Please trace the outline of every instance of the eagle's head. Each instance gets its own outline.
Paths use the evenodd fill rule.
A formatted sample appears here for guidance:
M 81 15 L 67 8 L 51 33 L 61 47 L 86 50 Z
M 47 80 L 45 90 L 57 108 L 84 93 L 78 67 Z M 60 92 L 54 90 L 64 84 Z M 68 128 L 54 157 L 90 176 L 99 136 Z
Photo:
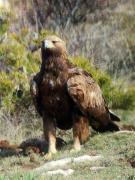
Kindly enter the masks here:
M 53 56 L 54 57 L 66 57 L 67 55 L 66 47 L 65 42 L 58 37 L 54 35 L 50 35 L 52 36 L 47 36 L 42 42 L 41 48 L 42 54 L 45 57 Z

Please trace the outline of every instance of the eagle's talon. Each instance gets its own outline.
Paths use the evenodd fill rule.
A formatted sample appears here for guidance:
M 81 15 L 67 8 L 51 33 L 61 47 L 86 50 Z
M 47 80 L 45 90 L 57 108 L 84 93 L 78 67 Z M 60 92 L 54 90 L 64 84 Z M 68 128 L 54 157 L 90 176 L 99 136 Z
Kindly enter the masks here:
M 44 157 L 44 160 L 48 161 L 52 159 L 52 153 L 51 152 L 47 153 Z
M 45 154 L 44 159 L 47 160 L 47 161 L 52 159 L 53 155 L 57 153 L 56 149 L 55 151 L 51 152 L 47 152 L 49 153 Z
M 78 148 L 74 149 L 76 148 L 72 148 L 70 151 L 70 153 L 76 153 L 80 151 L 82 149 L 80 148 L 76 149 Z
M 76 153 L 80 151 L 81 151 L 81 145 L 77 144 L 76 145 L 75 143 L 74 148 L 73 147 L 70 151 L 70 153 Z

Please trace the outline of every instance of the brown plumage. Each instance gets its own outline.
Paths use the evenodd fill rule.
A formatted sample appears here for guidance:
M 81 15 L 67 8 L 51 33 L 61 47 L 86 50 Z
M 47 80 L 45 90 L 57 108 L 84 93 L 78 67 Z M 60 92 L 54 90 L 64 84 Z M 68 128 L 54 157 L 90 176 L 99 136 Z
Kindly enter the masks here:
M 45 139 L 49 141 L 49 151 L 55 154 L 56 150 L 55 146 L 56 140 L 56 127 L 65 130 L 73 128 L 74 143 L 74 147 L 76 150 L 80 150 L 80 143 L 84 143 L 88 138 L 90 133 L 89 130 L 89 124 L 96 130 L 101 132 L 108 131 L 118 131 L 119 129 L 117 125 L 113 121 L 117 120 L 118 122 L 119 118 L 109 111 L 104 99 L 100 88 L 94 80 L 91 75 L 82 69 L 74 66 L 68 60 L 65 43 L 59 38 L 55 36 L 48 36 L 42 43 L 41 47 L 41 51 L 42 61 L 40 72 L 36 75 L 31 83 L 31 93 L 36 108 L 38 112 L 43 118 L 43 123 Z

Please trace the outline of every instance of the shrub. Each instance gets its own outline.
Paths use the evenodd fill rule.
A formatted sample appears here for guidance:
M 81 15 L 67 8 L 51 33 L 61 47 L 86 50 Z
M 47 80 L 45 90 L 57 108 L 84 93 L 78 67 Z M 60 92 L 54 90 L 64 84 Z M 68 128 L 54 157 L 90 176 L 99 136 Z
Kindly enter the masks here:
M 20 32 L 24 36 L 13 33 L 9 33 L 7 39 L 2 42 L 0 49 L 0 66 L 1 70 L 0 75 L 0 96 L 2 100 L 2 107 L 7 108 L 9 111 L 14 112 L 19 109 L 24 108 L 28 108 L 32 103 L 29 91 L 29 82 L 31 78 L 35 73 L 39 71 L 40 63 L 41 63 L 40 56 L 40 51 L 38 51 L 31 53 L 28 48 L 30 41 L 38 45 L 41 40 L 48 34 L 52 34 L 52 32 L 42 31 L 38 38 L 31 41 L 31 34 L 25 29 Z M 110 107 L 117 109 L 117 108 L 124 109 L 131 109 L 135 108 L 135 88 L 131 87 L 127 88 L 121 88 L 122 84 L 118 81 L 114 83 L 111 78 L 107 73 L 95 68 L 90 62 L 89 60 L 85 58 L 80 56 L 70 58 L 73 63 L 79 66 L 89 72 L 94 78 L 101 87 L 106 100 Z
M 24 45 L 18 42 L 12 37 L 10 37 L 5 41 L 1 44 L 0 53 L 0 63 L 1 67 L 0 78 L 0 85 L 1 83 L 0 90 L 0 96 L 2 96 L 2 105 L 8 109 L 13 111 L 16 105 L 16 103 L 21 102 L 20 100 L 24 100 L 23 99 L 29 90 L 29 78 L 31 74 L 37 71 L 38 67 L 39 60 L 36 55 L 34 57 L 30 57 L 32 56 L 26 49 Z
M 44 37 L 48 34 L 52 34 L 51 32 L 47 31 L 42 31 L 38 38 L 39 39 L 35 39 L 31 40 L 31 35 L 27 29 L 23 29 L 20 33 L 21 34 L 13 33 L 8 33 L 8 35 L 6 39 L 1 43 L 0 50 L 0 96 L 2 107 L 7 108 L 10 112 L 15 112 L 17 108 L 28 107 L 31 103 L 31 99 L 29 91 L 29 83 L 31 78 L 35 73 L 39 71 L 40 63 L 40 55 L 39 51 L 37 51 L 33 53 L 29 50 L 29 43 L 33 44 L 38 45 Z
M 71 59 L 72 62 L 77 65 L 81 67 L 90 73 L 100 86 L 103 92 L 103 94 L 106 100 L 110 107 L 110 108 L 117 109 L 125 109 L 125 110 L 129 109 L 133 110 L 135 107 L 135 88 L 134 86 L 130 86 L 127 88 L 125 88 L 123 87 L 121 82 L 117 80 L 118 81 L 114 83 L 111 78 L 107 73 L 95 68 L 90 62 L 89 60 L 83 57 L 75 57 Z

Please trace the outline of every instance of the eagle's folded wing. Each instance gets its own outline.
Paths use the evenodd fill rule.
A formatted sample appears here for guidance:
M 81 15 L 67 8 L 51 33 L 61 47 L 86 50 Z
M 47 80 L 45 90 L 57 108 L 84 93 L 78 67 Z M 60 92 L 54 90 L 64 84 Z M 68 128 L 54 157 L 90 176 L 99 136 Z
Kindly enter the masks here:
M 80 69 L 76 68 L 75 68 L 71 70 L 71 75 L 67 83 L 67 89 L 70 96 L 76 105 L 83 114 L 90 117 L 90 123 L 94 129 L 101 131 L 112 130 L 110 131 L 117 130 L 118 130 L 118 127 L 111 121 L 115 121 L 107 106 L 103 96 L 102 93 L 102 92 L 99 86 L 93 79 L 91 75 L 90 75 L 86 72 Z
M 73 68 L 75 69 L 70 71 L 72 71 L 72 75 L 71 76 L 68 80 L 67 85 L 68 92 L 71 97 L 73 100 L 83 113 L 94 112 L 96 109 L 96 113 L 98 113 L 98 111 L 105 111 L 106 109 L 105 103 L 104 99 L 102 95 L 102 92 L 99 86 L 93 79 L 90 75 L 85 73 L 85 71 L 81 71 L 81 69 Z

